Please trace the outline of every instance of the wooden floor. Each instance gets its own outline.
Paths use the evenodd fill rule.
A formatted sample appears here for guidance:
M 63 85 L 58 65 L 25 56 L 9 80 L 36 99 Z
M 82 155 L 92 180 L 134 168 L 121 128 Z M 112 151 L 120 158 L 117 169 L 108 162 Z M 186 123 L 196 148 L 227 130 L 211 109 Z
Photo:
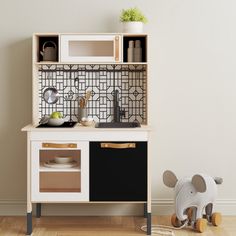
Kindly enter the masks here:
M 140 229 L 141 225 L 145 224 L 145 220 L 141 217 L 93 217 L 48 217 L 44 216 L 39 219 L 33 218 L 34 236 L 125 236 L 146 235 Z M 193 236 L 197 235 L 206 236 L 236 236 L 236 217 L 223 217 L 222 225 L 218 227 L 208 225 L 207 230 L 202 234 L 194 232 L 191 228 L 187 228 L 180 230 L 175 230 L 175 236 Z M 25 217 L 0 217 L 0 236 L 4 236 L 25 235 L 26 221 Z M 166 216 L 154 216 L 152 220 L 152 224 L 159 224 L 170 225 L 170 217 Z

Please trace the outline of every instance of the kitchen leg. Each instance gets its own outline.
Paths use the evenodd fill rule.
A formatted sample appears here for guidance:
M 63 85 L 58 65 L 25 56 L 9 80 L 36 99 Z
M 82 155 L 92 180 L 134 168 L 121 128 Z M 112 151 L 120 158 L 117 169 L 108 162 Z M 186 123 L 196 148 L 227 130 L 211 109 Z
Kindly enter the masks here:
M 30 235 L 32 234 L 32 212 L 28 213 L 27 214 L 27 233 L 25 234 Z
M 36 203 L 36 218 L 40 218 L 41 216 L 41 203 Z
M 30 157 L 31 153 L 31 146 L 30 135 L 28 131 L 27 134 L 27 235 L 31 235 L 32 233 L 32 210 L 31 193 L 31 178 L 30 180 L 31 172 L 31 161 Z
M 144 218 L 147 218 L 147 203 L 144 203 Z
M 147 235 L 151 235 L 152 231 L 151 220 L 151 213 L 147 213 Z

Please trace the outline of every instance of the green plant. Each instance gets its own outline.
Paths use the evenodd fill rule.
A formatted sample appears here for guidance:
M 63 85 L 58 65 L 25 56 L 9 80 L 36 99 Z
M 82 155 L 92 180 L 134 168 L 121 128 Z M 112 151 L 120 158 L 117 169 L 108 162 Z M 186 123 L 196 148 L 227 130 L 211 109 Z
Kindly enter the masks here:
M 140 22 L 147 23 L 147 19 L 140 10 L 136 7 L 135 8 L 123 9 L 121 13 L 120 20 L 122 22 L 129 22 L 136 21 Z

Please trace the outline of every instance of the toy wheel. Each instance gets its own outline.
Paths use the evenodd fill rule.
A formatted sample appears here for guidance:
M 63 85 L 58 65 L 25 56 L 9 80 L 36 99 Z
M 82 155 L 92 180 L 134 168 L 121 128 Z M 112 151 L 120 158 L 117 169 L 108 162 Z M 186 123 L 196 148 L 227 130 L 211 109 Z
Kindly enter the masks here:
M 220 225 L 222 220 L 221 213 L 213 213 L 211 219 L 212 224 L 215 226 L 216 226 Z
M 207 220 L 202 218 L 198 219 L 197 220 L 195 226 L 196 230 L 201 233 L 205 231 L 207 224 Z
M 177 218 L 176 214 L 173 214 L 171 218 L 171 224 L 175 227 L 179 227 L 183 225 L 181 221 Z

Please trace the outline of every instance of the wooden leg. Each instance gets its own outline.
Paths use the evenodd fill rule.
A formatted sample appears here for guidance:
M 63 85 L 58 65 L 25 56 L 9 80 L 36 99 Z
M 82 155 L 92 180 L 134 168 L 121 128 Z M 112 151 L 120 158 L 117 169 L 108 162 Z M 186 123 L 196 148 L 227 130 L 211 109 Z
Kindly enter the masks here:
M 28 213 L 27 214 L 27 233 L 25 234 L 30 235 L 32 234 L 32 212 Z
M 41 203 L 36 203 L 36 218 L 40 218 L 41 216 Z

